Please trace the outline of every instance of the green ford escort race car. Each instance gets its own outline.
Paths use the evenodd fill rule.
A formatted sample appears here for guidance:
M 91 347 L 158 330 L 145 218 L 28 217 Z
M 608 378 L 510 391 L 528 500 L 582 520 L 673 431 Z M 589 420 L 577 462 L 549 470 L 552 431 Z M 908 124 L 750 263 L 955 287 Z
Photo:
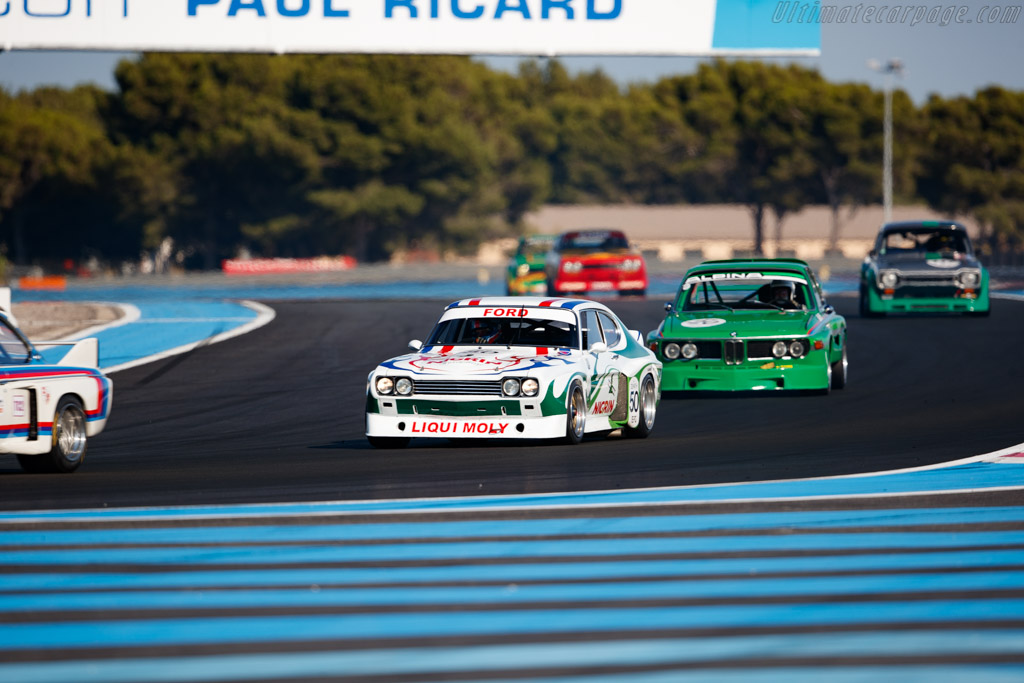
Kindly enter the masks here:
M 886 224 L 881 228 L 873 248 L 862 264 L 860 290 L 860 313 L 864 318 L 894 313 L 957 313 L 984 316 L 990 313 L 989 272 L 977 259 L 965 226 L 951 221 L 915 221 Z
M 750 259 L 705 262 L 687 271 L 674 302 L 666 304 L 667 315 L 659 327 L 647 335 L 648 346 L 663 363 L 663 391 L 690 391 L 815 390 L 824 392 L 845 387 L 847 375 L 846 321 L 826 301 L 823 292 L 808 263 L 795 259 Z

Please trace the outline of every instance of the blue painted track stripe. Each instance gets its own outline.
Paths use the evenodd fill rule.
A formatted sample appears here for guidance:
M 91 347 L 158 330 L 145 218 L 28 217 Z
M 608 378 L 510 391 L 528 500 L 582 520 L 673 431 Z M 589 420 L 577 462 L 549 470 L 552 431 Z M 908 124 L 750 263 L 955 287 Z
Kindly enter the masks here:
M 843 556 L 813 556 L 770 558 L 707 559 L 687 562 L 677 560 L 589 561 L 585 563 L 461 564 L 437 567 L 344 568 L 233 570 L 214 569 L 128 574 L 112 572 L 100 573 L 40 573 L 10 574 L 3 577 L 3 590 L 78 590 L 132 588 L 190 588 L 196 586 L 313 585 L 447 581 L 509 581 L 591 580 L 671 576 L 678 578 L 716 574 L 746 576 L 752 573 L 919 570 L 937 567 L 972 567 L 996 569 L 1024 564 L 1024 550 L 945 551 L 934 553 L 903 553 L 893 550 L 882 554 Z
M 235 563 L 374 562 L 429 559 L 441 556 L 463 559 L 524 558 L 561 558 L 579 556 L 612 557 L 637 554 L 742 552 L 771 551 L 781 552 L 865 549 L 957 548 L 967 546 L 989 546 L 995 549 L 1002 545 L 1024 545 L 1024 530 L 961 533 L 855 533 L 838 535 L 820 534 L 785 536 L 743 536 L 680 538 L 622 539 L 610 544 L 607 540 L 494 541 L 329 547 L 266 547 L 256 546 L 233 548 L 164 548 L 41 550 L 7 550 L 0 557 L 0 566 L 44 564 L 66 564 L 70 566 L 90 564 L 186 562 L 195 565 Z
M 390 539 L 457 538 L 568 534 L 621 534 L 776 529 L 780 526 L 798 526 L 802 529 L 838 530 L 862 526 L 882 526 L 896 529 L 909 525 L 982 524 L 990 522 L 1013 523 L 1024 522 L 1024 507 L 984 507 L 980 508 L 943 508 L 900 510 L 867 510 L 685 515 L 583 519 L 540 519 L 532 520 L 378 523 L 298 526 L 290 525 L 260 525 L 217 528 L 216 535 L 218 543 L 264 542 L 347 541 Z M 102 529 L 35 531 L 0 531 L 0 548 L 54 544 L 86 545 L 112 542 L 110 530 Z M 207 527 L 194 528 L 152 528 L 118 529 L 115 542 L 126 545 L 136 543 L 184 543 L 209 541 L 211 532 Z
M 811 603 L 819 596 L 861 594 L 883 599 L 896 594 L 906 595 L 930 591 L 1017 590 L 1024 588 L 1024 571 L 1010 570 L 946 575 L 934 574 L 914 574 L 887 576 L 800 577 L 779 579 L 745 578 L 710 581 L 660 581 L 540 585 L 427 587 L 375 588 L 332 588 L 240 591 L 236 590 L 166 591 L 58 594 L 0 595 L 0 611 L 13 614 L 47 610 L 61 611 L 68 610 L 202 608 L 211 609 L 326 606 L 349 607 L 492 603 L 496 605 L 530 602 L 570 603 L 580 601 L 600 601 L 712 599 L 752 599 L 766 597 L 800 597 Z
M 0 521 L 33 521 L 53 519 L 126 519 L 188 516 L 192 517 L 226 515 L 230 517 L 292 514 L 301 515 L 349 512 L 381 512 L 507 509 L 525 507 L 572 507 L 711 502 L 863 496 L 891 496 L 940 491 L 952 491 L 1024 489 L 1024 463 L 997 463 L 978 461 L 946 468 L 910 472 L 886 473 L 859 477 L 797 480 L 792 481 L 636 490 L 637 491 L 435 499 L 336 502 L 332 503 L 163 508 L 10 512 L 0 514 Z
M 531 610 L 508 610 L 398 614 L 369 614 L 266 617 L 262 616 L 155 620 L 126 620 L 91 623 L 87 629 L 79 623 L 34 623 L 0 624 L 0 651 L 23 648 L 65 650 L 72 646 L 84 648 L 120 646 L 210 644 L 249 642 L 282 642 L 318 639 L 371 639 L 380 638 L 515 634 L 594 633 L 626 630 L 719 628 L 751 626 L 849 626 L 890 621 L 902 623 L 980 621 L 1019 619 L 1024 610 L 1024 599 L 981 600 L 942 600 L 911 602 L 860 601 L 855 603 L 820 603 L 799 605 L 740 605 L 736 606 Z
M 892 631 L 873 634 L 847 633 L 794 636 L 753 636 L 732 638 L 654 639 L 616 642 L 513 645 L 497 645 L 469 648 L 409 649 L 236 655 L 49 663 L 34 665 L 0 665 L 0 679 L 30 683 L 63 683 L 67 681 L 120 683 L 168 680 L 164 672 L 173 671 L 175 681 L 229 681 L 248 677 L 283 678 L 343 676 L 369 676 L 389 674 L 449 673 L 523 668 L 525 661 L 530 668 L 694 664 L 718 660 L 737 661 L 757 657 L 848 657 L 852 653 L 868 653 L 878 656 L 905 656 L 909 653 L 925 655 L 964 652 L 964 643 L 979 642 L 977 651 L 991 653 L 1020 653 L 1024 644 L 1024 630 L 996 630 L 983 632 L 959 631 L 944 632 Z M 834 669 L 837 675 L 879 671 L 906 672 L 905 668 L 856 667 L 852 670 Z M 603 677 L 578 677 L 557 678 L 561 682 L 576 680 L 612 680 Z M 902 675 L 862 680 L 909 680 Z M 934 671 L 934 667 L 912 667 L 908 670 Z M 718 679 L 714 670 L 700 674 Z M 933 680 L 949 681 L 948 675 L 940 675 Z M 697 675 L 675 670 L 675 676 Z M 756 671 L 746 671 L 747 676 L 759 677 Z M 1024 667 L 1005 667 L 1007 672 Z M 943 674 L 957 667 L 942 668 Z M 649 680 L 641 672 L 639 680 Z

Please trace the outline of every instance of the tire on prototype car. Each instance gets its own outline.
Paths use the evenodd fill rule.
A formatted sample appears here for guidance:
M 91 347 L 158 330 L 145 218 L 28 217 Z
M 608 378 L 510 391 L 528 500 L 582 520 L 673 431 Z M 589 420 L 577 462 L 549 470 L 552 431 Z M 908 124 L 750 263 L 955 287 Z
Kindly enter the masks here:
M 51 449 L 48 453 L 31 455 L 21 454 L 17 456 L 19 463 L 26 472 L 35 473 L 73 473 L 83 462 L 87 448 L 86 414 L 79 400 L 72 396 L 64 396 L 59 400 L 54 415 L 51 436 Z
M 586 397 L 581 386 L 578 382 L 573 382 L 569 388 L 566 410 L 566 442 L 573 445 L 581 442 L 585 432 L 587 409 Z
M 623 430 L 623 435 L 632 438 L 646 438 L 653 428 L 656 416 L 657 399 L 654 380 L 650 374 L 644 378 L 640 391 L 640 419 L 637 428 L 626 426 Z

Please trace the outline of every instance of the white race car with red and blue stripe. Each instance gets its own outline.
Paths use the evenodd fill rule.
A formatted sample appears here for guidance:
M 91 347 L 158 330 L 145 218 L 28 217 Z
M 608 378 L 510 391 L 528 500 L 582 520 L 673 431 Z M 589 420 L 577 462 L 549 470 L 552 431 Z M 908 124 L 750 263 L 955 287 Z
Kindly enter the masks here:
M 23 469 L 29 472 L 72 472 L 80 466 L 85 456 L 88 439 L 103 431 L 109 417 L 112 403 L 112 381 L 98 369 L 98 342 L 93 338 L 74 342 L 44 343 L 49 346 L 70 346 L 67 352 L 58 363 L 47 363 L 29 340 L 5 315 L 0 314 L 0 453 L 15 454 Z
M 585 434 L 621 429 L 626 436 L 646 437 L 652 429 L 660 396 L 662 364 L 641 340 L 639 333 L 628 329 L 606 305 L 587 300 L 537 297 L 497 297 L 459 300 L 448 306 L 424 344 L 414 339 L 409 345 L 413 352 L 383 362 L 368 376 L 365 431 L 371 444 L 378 447 L 403 447 L 414 437 L 440 438 L 561 439 L 577 444 Z

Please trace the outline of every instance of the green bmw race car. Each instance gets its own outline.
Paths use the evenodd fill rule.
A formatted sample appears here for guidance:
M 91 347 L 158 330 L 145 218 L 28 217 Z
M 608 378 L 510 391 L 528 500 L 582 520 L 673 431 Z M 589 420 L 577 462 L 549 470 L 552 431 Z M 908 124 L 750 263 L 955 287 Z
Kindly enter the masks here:
M 666 316 L 660 326 L 647 335 L 648 346 L 663 363 L 663 391 L 695 391 L 812 390 L 827 392 L 845 387 L 847 375 L 847 322 L 826 301 L 821 287 L 808 263 L 795 259 L 748 259 L 705 262 L 687 271 L 674 302 L 666 304 Z
M 860 312 L 862 317 L 873 317 L 893 313 L 959 313 L 984 316 L 990 313 L 989 272 L 976 258 L 966 228 L 961 224 L 949 221 L 915 221 L 886 224 L 881 228 L 873 248 L 862 264 L 860 291 Z

